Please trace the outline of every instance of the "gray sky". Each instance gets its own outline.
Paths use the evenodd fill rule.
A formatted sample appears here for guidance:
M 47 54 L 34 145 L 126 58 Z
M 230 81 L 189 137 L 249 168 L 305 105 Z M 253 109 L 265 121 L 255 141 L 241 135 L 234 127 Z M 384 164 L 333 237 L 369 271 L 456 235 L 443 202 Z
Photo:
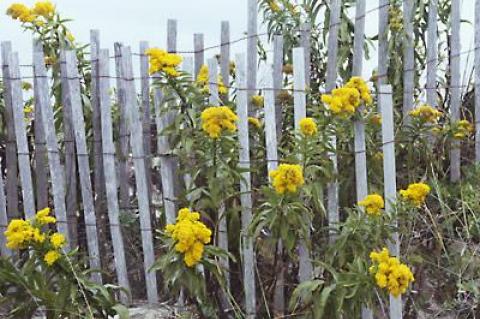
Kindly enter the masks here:
M 89 29 L 99 29 L 101 34 L 101 46 L 113 50 L 113 42 L 119 41 L 132 46 L 132 51 L 137 52 L 139 41 L 144 40 L 149 41 L 151 46 L 166 47 L 166 29 L 167 19 L 172 18 L 178 20 L 178 50 L 193 50 L 193 33 L 205 33 L 205 46 L 216 45 L 220 42 L 220 25 L 222 20 L 230 21 L 231 39 L 242 37 L 247 28 L 247 0 L 139 0 L 135 1 L 115 0 L 56 0 L 57 9 L 61 12 L 62 16 L 74 19 L 69 25 L 77 40 L 83 43 L 89 43 Z M 5 0 L 0 2 L 0 41 L 12 40 L 14 50 L 20 51 L 21 64 L 29 64 L 31 60 L 31 35 L 22 31 L 19 23 L 4 14 L 10 4 L 19 0 Z M 463 24 L 461 32 L 462 36 L 462 51 L 472 48 L 473 33 L 472 26 Z M 462 18 L 473 22 L 474 6 L 474 0 L 462 0 Z M 368 35 L 375 35 L 378 23 L 377 12 L 372 12 L 367 16 L 366 31 Z M 376 54 L 372 51 L 372 60 L 365 63 L 365 76 L 369 75 L 376 64 Z M 246 47 L 246 40 L 232 46 L 232 52 L 244 52 Z M 378 6 L 378 0 L 367 0 L 367 10 Z M 206 53 L 205 58 L 213 56 L 219 50 L 211 50 Z M 32 5 L 35 0 L 26 0 L 25 4 Z M 463 66 L 467 60 L 465 54 L 462 59 Z

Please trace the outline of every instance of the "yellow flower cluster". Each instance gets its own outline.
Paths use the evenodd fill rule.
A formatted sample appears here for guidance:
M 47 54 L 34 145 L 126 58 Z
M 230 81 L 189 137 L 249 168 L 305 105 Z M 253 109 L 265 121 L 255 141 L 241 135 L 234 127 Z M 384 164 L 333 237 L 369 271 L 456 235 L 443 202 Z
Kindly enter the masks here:
M 364 207 L 366 212 L 368 215 L 377 216 L 381 215 L 381 212 L 384 207 L 384 200 L 382 196 L 377 194 L 371 194 L 369 195 L 368 195 L 362 200 L 358 202 L 358 205 Z
M 259 107 L 263 107 L 264 105 L 264 97 L 260 95 L 254 95 L 251 97 L 251 101 L 254 106 Z
M 44 256 L 45 263 L 49 266 L 53 265 L 61 256 L 59 250 L 66 244 L 66 240 L 63 234 L 59 233 L 54 233 L 50 235 L 42 232 L 41 228 L 46 225 L 55 223 L 56 219 L 52 216 L 50 216 L 50 210 L 48 207 L 37 212 L 35 216 L 32 220 L 14 219 L 10 222 L 4 234 L 7 240 L 6 248 L 13 249 L 25 249 L 29 247 L 40 250 L 47 250 Z
M 300 165 L 292 164 L 280 164 L 276 170 L 272 170 L 269 175 L 272 180 L 272 184 L 278 194 L 284 194 L 285 192 L 296 193 L 298 188 L 304 184 L 303 168 Z
M 413 118 L 417 118 L 426 123 L 432 123 L 432 124 L 436 123 L 439 118 L 441 117 L 442 113 L 436 109 L 429 105 L 425 104 L 419 106 L 413 110 L 409 112 L 409 115 L 413 117 Z
M 356 110 L 361 104 L 362 102 L 367 105 L 371 104 L 373 100 L 370 93 L 370 90 L 364 80 L 359 77 L 352 77 L 345 86 L 333 90 L 331 94 L 324 94 L 320 97 L 323 103 L 327 104 L 332 113 L 343 118 L 347 118 L 354 114 Z
M 189 267 L 195 266 L 202 258 L 204 249 L 204 245 L 210 243 L 212 231 L 207 226 L 200 221 L 200 214 L 197 212 L 191 212 L 188 208 L 184 208 L 179 211 L 177 219 L 175 224 L 170 224 L 166 226 L 166 233 L 176 242 L 175 249 L 178 252 L 184 254 L 184 262 Z
M 407 289 L 410 283 L 414 281 L 414 277 L 409 267 L 401 262 L 397 257 L 391 257 L 388 248 L 383 248 L 380 252 L 372 251 L 370 254 L 370 258 L 373 264 L 370 268 L 370 272 L 374 277 L 377 285 L 381 288 L 386 288 L 393 296 L 397 297 L 406 292 Z
M 12 19 L 18 20 L 24 23 L 33 23 L 38 26 L 43 25 L 44 21 L 38 19 L 41 17 L 45 18 L 47 20 L 53 16 L 55 12 L 55 5 L 49 1 L 39 1 L 34 4 L 33 8 L 30 8 L 23 4 L 19 3 L 12 3 L 7 10 L 6 14 L 12 17 Z
M 178 72 L 176 68 L 182 62 L 182 58 L 180 55 L 174 54 L 158 48 L 151 48 L 146 50 L 145 54 L 149 57 L 149 73 L 152 74 L 162 72 L 169 76 L 174 77 L 178 76 Z
M 51 17 L 54 14 L 55 10 L 55 6 L 52 2 L 48 1 L 40 1 L 35 3 L 33 9 L 33 13 L 38 16 L 41 16 L 47 19 Z
M 197 76 L 196 85 L 200 88 L 202 93 L 205 94 L 209 94 L 209 70 L 207 65 L 202 65 Z M 223 79 L 221 75 L 217 76 L 218 92 L 221 95 L 225 95 L 229 92 L 228 91 L 223 82 Z
M 275 12 L 279 12 L 281 11 L 280 7 L 276 1 L 274 0 L 267 0 L 267 3 L 271 11 Z
M 312 136 L 316 134 L 318 130 L 317 128 L 317 124 L 315 122 L 313 118 L 307 117 L 302 119 L 301 119 L 299 123 L 301 133 L 305 136 Z
M 260 128 L 261 127 L 261 123 L 258 118 L 252 117 L 248 117 L 248 123 L 256 127 L 256 128 Z
M 6 248 L 13 249 L 25 249 L 28 245 L 33 243 L 37 243 L 42 244 L 45 240 L 45 236 L 41 233 L 40 229 L 33 226 L 28 220 L 18 219 L 13 219 L 9 224 L 4 234 L 7 240 Z
M 429 193 L 431 189 L 427 184 L 421 183 L 412 183 L 414 184 L 410 184 L 406 190 L 400 190 L 400 195 L 406 200 L 414 205 L 418 207 L 422 205 L 424 202 L 426 197 Z
M 236 131 L 236 127 L 235 123 L 238 119 L 237 115 L 229 108 L 225 106 L 220 106 L 218 107 L 209 107 L 204 110 L 201 115 L 202 124 L 202 128 L 211 138 L 215 139 L 220 137 L 221 133 L 225 130 L 232 132 Z
M 345 87 L 357 89 L 360 94 L 360 97 L 364 104 L 368 105 L 372 104 L 373 100 L 371 95 L 370 90 L 366 82 L 360 77 L 353 77 L 346 83 Z
M 468 137 L 474 132 L 474 128 L 472 124 L 469 121 L 465 120 L 460 120 L 453 125 L 453 137 L 456 139 L 463 139 Z
M 402 29 L 403 25 L 403 16 L 402 12 L 399 7 L 391 6 L 389 10 L 389 25 L 391 30 L 394 31 L 399 31 Z

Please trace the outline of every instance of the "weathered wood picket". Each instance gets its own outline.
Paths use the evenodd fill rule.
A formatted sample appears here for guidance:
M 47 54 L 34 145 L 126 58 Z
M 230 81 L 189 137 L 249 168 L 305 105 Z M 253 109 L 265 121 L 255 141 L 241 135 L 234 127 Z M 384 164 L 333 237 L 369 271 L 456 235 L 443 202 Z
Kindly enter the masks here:
M 9 42 L 1 43 L 2 77 L 4 90 L 5 164 L 0 170 L 0 255 L 11 256 L 3 234 L 9 221 L 19 217 L 33 218 L 36 210 L 49 206 L 54 209 L 58 230 L 66 235 L 69 249 L 86 243 L 85 251 L 91 268 L 102 269 L 101 248 L 112 247 L 115 282 L 131 291 L 126 252 L 126 241 L 121 216 L 137 210 L 147 298 L 152 305 L 160 300 L 156 273 L 149 271 L 156 258 L 154 231 L 163 213 L 166 223 L 174 223 L 178 208 L 177 202 L 182 185 L 189 191 L 193 188 L 192 176 L 178 177 L 180 164 L 166 129 L 174 123 L 176 113 L 170 109 L 161 89 L 153 87 L 146 52 L 150 45 L 145 41 L 140 42 L 138 54 L 133 55 L 129 47 L 115 42 L 113 58 L 100 44 L 100 33 L 95 29 L 91 33 L 91 87 L 92 135 L 87 130 L 85 111 L 88 107 L 83 99 L 77 57 L 74 51 L 62 51 L 60 58 L 63 118 L 61 127 L 56 126 L 51 96 L 51 77 L 45 65 L 42 47 L 35 43 L 32 58 L 35 110 L 34 144 L 28 141 L 23 109 L 24 103 L 18 54 Z M 244 299 L 242 303 L 247 318 L 255 319 L 259 297 L 254 242 L 248 230 L 256 200 L 252 195 L 251 148 L 248 117 L 257 114 L 250 99 L 259 89 L 264 95 L 264 140 L 268 171 L 276 169 L 279 163 L 279 149 L 284 121 L 277 95 L 283 89 L 284 39 L 280 34 L 272 36 L 273 59 L 267 59 L 264 86 L 258 87 L 257 81 L 258 57 L 257 0 L 248 0 L 248 30 L 245 45 L 246 52 L 235 55 L 236 78 L 231 87 L 230 62 L 232 53 L 229 21 L 222 21 L 218 60 L 213 54 L 206 59 L 209 72 L 209 106 L 221 105 L 225 99 L 219 95 L 218 79 L 220 74 L 228 90 L 227 98 L 235 95 L 235 105 L 238 116 L 239 166 L 242 170 L 240 186 L 241 222 L 240 238 L 241 268 Z M 382 120 L 384 194 L 387 213 L 393 213 L 397 190 L 396 183 L 394 109 L 391 86 L 388 82 L 388 0 L 379 0 L 377 101 Z M 307 99 L 310 87 L 311 25 L 305 22 L 299 31 L 299 47 L 293 49 L 293 89 L 294 103 L 294 129 L 299 130 L 299 122 L 311 112 Z M 449 62 L 452 120 L 461 120 L 461 77 L 460 0 L 452 0 L 451 25 L 451 49 Z M 400 108 L 405 119 L 415 105 L 415 68 L 413 20 L 414 0 L 405 0 L 403 4 L 405 23 L 403 104 Z M 426 103 L 437 107 L 438 40 L 437 29 L 438 0 L 429 0 L 426 75 Z M 339 85 L 337 58 L 341 16 L 341 0 L 331 0 L 328 42 L 328 62 L 324 92 L 330 92 Z M 368 194 L 367 147 L 364 121 L 356 118 L 352 124 L 354 131 L 355 182 L 356 198 L 359 202 Z M 352 76 L 362 76 L 364 67 L 366 0 L 356 0 Z M 331 228 L 330 239 L 334 243 L 337 224 L 340 220 L 338 192 L 343 188 L 334 177 L 326 188 L 327 220 Z M 184 59 L 183 70 L 191 73 L 194 82 L 205 61 L 204 34 L 198 33 L 193 36 L 193 51 Z M 222 202 L 218 208 L 216 241 L 218 246 L 229 251 L 229 227 L 226 204 Z M 281 259 L 275 284 L 273 308 L 277 316 L 285 312 L 285 266 Z M 314 273 L 309 246 L 303 243 L 298 246 L 299 258 L 298 282 L 313 279 Z M 475 68 L 475 139 L 476 161 L 480 163 L 480 68 Z M 450 176 L 452 183 L 461 180 L 461 142 L 454 142 L 450 150 Z M 475 65 L 480 65 L 480 0 L 475 1 Z M 177 52 L 177 20 L 168 20 L 167 52 Z M 390 319 L 402 319 L 402 299 L 390 296 Z M 393 255 L 401 256 L 400 241 L 396 233 L 389 245 Z M 132 58 L 138 55 L 140 77 L 135 79 Z M 373 312 L 365 306 L 362 310 L 362 319 L 373 319 Z M 330 151 L 329 157 L 336 172 L 338 159 L 336 151 Z M 220 263 L 227 271 L 236 267 L 225 257 Z M 79 238 L 78 225 L 83 223 L 87 238 Z M 102 283 L 102 275 L 93 272 L 92 279 Z M 331 135 L 331 150 L 336 150 L 336 136 Z M 160 192 L 161 204 L 155 203 L 154 192 Z M 121 299 L 126 303 L 131 302 L 129 294 L 122 294 Z M 233 282 L 227 277 L 227 289 L 235 289 Z M 112 124 L 118 110 L 118 128 Z M 110 71 L 110 62 L 114 62 L 115 76 Z M 98 221 L 101 215 L 108 217 L 101 225 Z M 98 235 L 102 225 L 108 233 Z M 283 247 L 281 241 L 276 248 L 281 254 Z M 84 221 L 78 222 L 78 216 L 83 216 Z

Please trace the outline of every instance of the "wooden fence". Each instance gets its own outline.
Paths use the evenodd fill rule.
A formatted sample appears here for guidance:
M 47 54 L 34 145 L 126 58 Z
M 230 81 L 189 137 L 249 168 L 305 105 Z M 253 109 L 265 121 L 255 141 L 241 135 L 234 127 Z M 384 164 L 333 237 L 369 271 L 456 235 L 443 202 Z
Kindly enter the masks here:
M 9 220 L 19 217 L 31 217 L 36 210 L 51 205 L 55 212 L 58 230 L 66 234 L 70 249 L 85 242 L 91 268 L 102 268 L 101 252 L 105 250 L 105 230 L 99 229 L 99 220 L 107 218 L 115 269 L 114 281 L 131 291 L 129 274 L 136 265 L 128 264 L 119 212 L 131 209 L 138 210 L 143 261 L 143 272 L 148 303 L 159 302 L 157 276 L 148 270 L 155 260 L 154 235 L 158 212 L 163 210 L 167 223 L 174 222 L 177 209 L 176 200 L 178 193 L 178 160 L 171 154 L 172 148 L 163 130 L 172 123 L 175 114 L 159 112 L 163 100 L 162 91 L 156 88 L 152 95 L 145 51 L 150 44 L 140 42 L 139 53 L 133 54 L 130 47 L 116 43 L 113 52 L 102 48 L 99 31 L 91 31 L 91 125 L 93 134 L 87 135 L 84 111 L 89 107 L 82 98 L 76 53 L 71 51 L 62 52 L 60 61 L 63 115 L 61 132 L 57 129 L 50 96 L 50 74 L 46 69 L 41 45 L 34 43 L 32 63 L 35 107 L 33 136 L 27 136 L 23 108 L 22 79 L 30 78 L 22 75 L 18 57 L 10 42 L 2 42 L 1 49 L 5 112 L 3 118 L 6 131 L 4 167 L 0 176 L 0 248 L 3 256 L 12 254 L 6 247 L 3 232 Z M 238 116 L 238 137 L 240 145 L 239 166 L 250 169 L 248 116 L 252 111 L 250 97 L 261 88 L 265 96 L 265 141 L 268 170 L 276 169 L 278 162 L 277 136 L 281 134 L 281 114 L 275 93 L 282 89 L 283 39 L 281 35 L 273 38 L 273 61 L 266 61 L 269 67 L 263 87 L 258 87 L 257 76 L 257 0 L 248 0 L 248 35 L 242 39 L 230 41 L 228 21 L 222 22 L 220 45 L 204 49 L 204 34 L 194 34 L 193 60 L 187 52 L 182 69 L 197 75 L 207 53 L 220 54 L 219 64 L 217 58 L 207 59 L 210 72 L 210 105 L 221 104 L 217 96 L 216 77 L 221 74 L 225 83 L 229 83 L 230 44 L 246 41 L 246 54 L 236 54 L 236 81 L 231 89 L 237 92 L 235 103 Z M 353 64 L 353 75 L 362 75 L 364 60 L 365 23 L 367 15 L 378 14 L 378 104 L 383 120 L 382 125 L 386 211 L 391 210 L 390 203 L 396 195 L 394 130 L 392 92 L 386 76 L 388 68 L 387 35 L 389 0 L 380 0 L 377 9 L 366 12 L 366 0 L 357 0 L 356 4 Z M 251 172 L 245 171 L 241 185 L 242 263 L 246 318 L 255 318 L 256 305 L 255 262 L 253 243 L 246 230 L 252 217 Z M 293 50 L 294 76 L 294 126 L 309 112 L 306 100 L 310 77 L 310 24 L 304 24 L 301 31 L 301 46 Z M 461 90 L 460 59 L 462 55 L 460 36 L 460 0 L 452 0 L 452 29 L 449 71 L 451 75 L 451 112 L 454 120 L 460 118 Z M 414 59 L 412 13 L 414 0 L 404 0 L 406 42 L 404 56 L 404 98 L 403 113 L 407 115 L 414 105 Z M 437 0 L 431 0 L 428 23 L 427 78 L 426 82 L 427 102 L 436 107 L 438 53 L 437 44 Z M 357 200 L 362 199 L 368 192 L 365 126 L 361 119 L 354 120 L 355 175 Z M 330 91 L 338 85 L 337 58 L 341 0 L 332 0 L 328 42 L 328 64 L 325 91 Z M 343 186 L 333 180 L 327 187 L 328 222 L 333 229 L 339 220 L 338 192 Z M 299 281 L 312 279 L 312 265 L 306 247 L 300 248 Z M 451 151 L 451 181 L 460 180 L 460 146 L 455 144 Z M 169 52 L 177 52 L 177 21 L 169 19 L 166 46 Z M 480 89 L 475 90 L 476 140 L 476 159 L 480 160 Z M 476 0 L 475 65 L 480 63 L 480 1 Z M 219 218 L 217 244 L 228 250 L 227 230 L 227 218 Z M 283 274 L 279 272 L 275 297 L 275 307 L 284 307 Z M 111 90 L 114 86 L 119 115 L 118 138 L 112 123 L 112 105 Z M 390 316 L 396 319 L 402 317 L 402 299 L 391 297 Z M 77 233 L 77 216 L 84 216 L 85 241 Z M 133 58 L 139 58 L 140 77 L 133 77 Z M 398 235 L 390 247 L 395 256 L 400 254 Z M 160 179 L 154 179 L 152 169 L 157 161 L 160 167 Z M 331 151 L 330 158 L 336 170 L 338 157 Z M 475 72 L 475 84 L 480 86 L 480 67 Z M 362 318 L 374 318 L 366 307 L 362 313 Z M 155 197 L 153 188 L 161 190 L 160 204 Z M 106 279 L 97 274 L 92 279 L 99 282 Z M 115 74 L 109 69 L 112 58 L 115 66 Z M 331 135 L 331 146 L 336 147 L 336 137 Z M 136 207 L 131 207 L 132 197 L 136 197 Z M 184 176 L 185 182 L 188 186 L 191 176 Z M 228 260 L 222 260 L 224 267 L 229 268 Z

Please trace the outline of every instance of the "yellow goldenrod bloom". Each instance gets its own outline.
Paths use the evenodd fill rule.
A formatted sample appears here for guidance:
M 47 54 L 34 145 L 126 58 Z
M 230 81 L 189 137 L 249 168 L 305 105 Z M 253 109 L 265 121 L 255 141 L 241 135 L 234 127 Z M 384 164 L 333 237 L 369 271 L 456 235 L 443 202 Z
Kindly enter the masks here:
M 248 117 L 248 123 L 252 125 L 257 128 L 260 128 L 261 127 L 261 123 L 258 118 L 252 117 Z
M 304 184 L 303 168 L 299 165 L 293 164 L 280 164 L 276 170 L 270 171 L 269 175 L 272 180 L 272 185 L 275 189 L 278 194 L 283 194 L 286 192 L 292 193 L 296 193 L 298 188 Z
M 210 137 L 214 139 L 219 138 L 223 131 L 228 130 L 226 131 L 234 132 L 237 128 L 234 122 L 238 120 L 237 115 L 229 108 L 225 106 L 221 106 L 217 107 L 209 107 L 204 110 L 201 115 L 202 128 Z
M 202 258 L 204 249 L 204 245 L 210 243 L 212 231 L 204 224 L 199 220 L 201 215 L 197 212 L 191 212 L 188 208 L 184 208 L 179 211 L 176 223 L 167 225 L 165 230 L 168 236 L 169 236 L 176 242 L 175 247 L 176 251 L 184 254 L 184 262 L 189 267 L 195 266 Z
M 414 118 L 417 118 L 424 122 L 433 124 L 437 122 L 437 120 L 441 117 L 442 113 L 436 109 L 429 105 L 425 104 L 419 106 L 413 110 L 409 112 L 409 115 Z
M 377 194 L 371 194 L 369 195 L 368 195 L 362 200 L 358 202 L 358 205 L 364 207 L 366 212 L 368 215 L 377 216 L 381 215 L 382 210 L 384 207 L 384 200 L 382 196 Z
M 151 48 L 146 50 L 145 54 L 149 57 L 149 73 L 152 74 L 160 72 L 164 73 L 168 76 L 175 77 L 179 75 L 177 68 L 182 61 L 182 57 L 178 54 L 168 53 L 167 51 L 157 48 Z
M 314 120 L 313 118 L 307 117 L 302 119 L 301 119 L 299 123 L 300 128 L 300 132 L 305 136 L 312 136 L 317 133 L 318 130 L 317 125 Z
M 412 183 L 414 184 L 410 184 L 406 190 L 400 190 L 400 194 L 404 199 L 418 207 L 422 205 L 424 202 L 426 197 L 429 193 L 431 189 L 427 184 L 421 183 Z
M 264 105 L 264 97 L 260 95 L 254 95 L 251 97 L 251 101 L 254 106 L 259 107 L 263 107 Z
M 44 257 L 44 260 L 48 266 L 52 266 L 60 257 L 60 253 L 58 251 L 54 250 L 51 250 L 47 252 Z
M 383 248 L 380 252 L 372 251 L 370 254 L 370 258 L 373 264 L 369 269 L 370 273 L 374 276 L 375 281 L 378 287 L 387 289 L 389 293 L 396 297 L 397 297 L 406 292 L 410 283 L 414 281 L 414 277 L 413 274 L 408 266 L 400 262 L 399 258 L 390 256 L 390 252 L 387 248 Z
M 58 249 L 64 246 L 66 242 L 66 240 L 63 234 L 57 232 L 57 233 L 52 234 L 50 237 L 50 242 L 55 249 Z
M 56 218 L 52 216 L 49 216 L 50 212 L 51 212 L 49 207 L 47 207 L 37 212 L 35 218 L 35 222 L 39 225 L 53 224 L 56 222 Z

